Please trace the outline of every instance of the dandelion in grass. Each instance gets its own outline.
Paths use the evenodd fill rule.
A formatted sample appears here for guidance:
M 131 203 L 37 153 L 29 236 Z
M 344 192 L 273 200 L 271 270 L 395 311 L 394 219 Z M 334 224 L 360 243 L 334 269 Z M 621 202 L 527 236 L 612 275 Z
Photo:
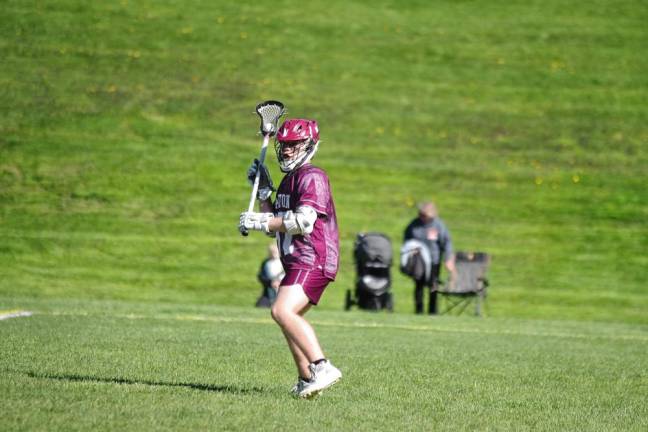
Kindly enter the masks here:
M 558 60 L 556 60 L 552 62 L 550 66 L 552 71 L 556 72 L 561 70 L 565 69 L 565 65 L 562 61 Z

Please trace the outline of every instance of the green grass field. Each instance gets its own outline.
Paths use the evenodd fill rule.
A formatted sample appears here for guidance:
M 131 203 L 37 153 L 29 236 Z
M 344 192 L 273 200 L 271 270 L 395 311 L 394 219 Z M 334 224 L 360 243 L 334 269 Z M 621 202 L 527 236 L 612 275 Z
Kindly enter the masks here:
M 15 302 L 12 306 L 35 312 L 34 316 L 0 321 L 0 390 L 3 396 L 2 430 L 294 430 L 601 430 L 642 431 L 648 427 L 646 353 L 648 345 L 648 327 L 635 325 L 570 322 L 443 317 L 432 320 L 417 316 L 315 311 L 311 317 L 328 352 L 345 374 L 342 381 L 313 401 L 295 400 L 287 393 L 297 376 L 282 335 L 265 312 L 238 307 L 218 307 L 112 302 L 33 301 Z
M 156 1 L 0 0 L 0 310 L 33 310 L 34 316 L 0 321 L 0 430 L 285 429 L 285 424 L 329 430 L 646 430 L 648 307 L 648 47 L 648 3 L 634 0 L 555 1 L 330 1 L 292 2 Z M 254 106 L 265 98 L 284 101 L 291 115 L 317 118 L 323 140 L 315 161 L 329 172 L 340 223 L 342 269 L 313 316 L 326 349 L 346 373 L 343 383 L 306 407 L 286 395 L 295 375 L 278 331 L 265 312 L 251 308 L 260 291 L 255 276 L 269 240 L 262 235 L 241 238 L 235 226 L 250 197 L 244 173 L 261 146 Z M 395 314 L 342 313 L 344 292 L 354 286 L 353 243 L 358 231 L 382 231 L 390 236 L 397 254 L 405 226 L 415 215 L 416 202 L 434 198 L 459 250 L 480 250 L 492 254 L 487 317 L 413 317 L 412 284 L 394 268 Z M 269 164 L 276 183 L 281 178 L 272 154 Z

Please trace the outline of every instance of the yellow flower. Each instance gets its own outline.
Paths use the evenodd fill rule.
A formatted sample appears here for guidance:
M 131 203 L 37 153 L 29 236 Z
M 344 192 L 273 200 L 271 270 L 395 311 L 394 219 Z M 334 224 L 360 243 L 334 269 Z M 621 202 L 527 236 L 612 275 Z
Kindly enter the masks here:
M 552 62 L 550 66 L 553 71 L 557 71 L 565 68 L 565 64 L 562 62 L 558 60 L 556 60 Z

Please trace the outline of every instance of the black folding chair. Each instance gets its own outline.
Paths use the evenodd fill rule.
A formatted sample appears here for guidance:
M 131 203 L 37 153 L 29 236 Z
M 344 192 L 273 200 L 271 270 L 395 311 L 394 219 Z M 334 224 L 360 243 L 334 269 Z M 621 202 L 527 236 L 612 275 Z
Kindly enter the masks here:
M 482 309 L 485 305 L 487 290 L 489 283 L 486 277 L 487 270 L 490 263 L 490 259 L 489 255 L 483 252 L 457 252 L 455 256 L 455 262 L 457 273 L 457 279 L 449 282 L 440 284 L 438 294 L 444 299 L 443 306 L 440 310 L 440 314 L 454 314 L 459 315 L 464 312 L 471 303 L 475 302 L 475 316 L 482 316 Z

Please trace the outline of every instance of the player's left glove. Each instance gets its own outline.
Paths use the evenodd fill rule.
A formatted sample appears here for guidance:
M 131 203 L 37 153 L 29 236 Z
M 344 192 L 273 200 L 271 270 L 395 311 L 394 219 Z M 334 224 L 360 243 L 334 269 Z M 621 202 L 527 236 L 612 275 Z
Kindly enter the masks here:
M 257 197 L 260 201 L 264 201 L 268 199 L 275 190 L 270 174 L 265 164 L 260 164 L 259 159 L 255 159 L 248 169 L 247 174 L 248 182 L 253 186 L 257 172 L 259 170 L 259 185 Z
M 239 231 L 244 232 L 248 230 L 253 230 L 262 231 L 269 234 L 269 221 L 274 217 L 273 213 L 242 212 L 240 216 L 239 227 Z

